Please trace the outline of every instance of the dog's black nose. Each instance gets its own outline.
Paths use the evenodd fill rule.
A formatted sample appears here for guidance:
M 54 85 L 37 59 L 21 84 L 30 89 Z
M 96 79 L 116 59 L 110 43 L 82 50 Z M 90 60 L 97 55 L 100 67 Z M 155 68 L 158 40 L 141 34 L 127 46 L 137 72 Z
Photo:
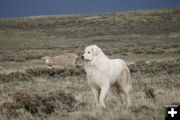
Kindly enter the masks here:
M 81 58 L 84 60 L 84 56 L 82 54 Z

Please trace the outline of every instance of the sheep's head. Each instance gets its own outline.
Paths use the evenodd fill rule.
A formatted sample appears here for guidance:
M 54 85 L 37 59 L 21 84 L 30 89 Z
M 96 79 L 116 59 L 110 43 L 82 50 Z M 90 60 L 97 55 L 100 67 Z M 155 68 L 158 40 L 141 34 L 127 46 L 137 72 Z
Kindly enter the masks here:
M 45 64 L 49 64 L 50 63 L 50 59 L 52 59 L 52 58 L 48 56 L 44 56 L 46 57 L 40 58 L 45 61 Z

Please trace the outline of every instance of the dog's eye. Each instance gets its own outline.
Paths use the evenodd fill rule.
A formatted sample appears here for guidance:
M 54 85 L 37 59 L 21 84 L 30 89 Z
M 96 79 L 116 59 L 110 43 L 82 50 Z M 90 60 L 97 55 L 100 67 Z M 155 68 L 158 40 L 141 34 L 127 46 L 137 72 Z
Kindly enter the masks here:
M 88 53 L 90 53 L 89 51 Z

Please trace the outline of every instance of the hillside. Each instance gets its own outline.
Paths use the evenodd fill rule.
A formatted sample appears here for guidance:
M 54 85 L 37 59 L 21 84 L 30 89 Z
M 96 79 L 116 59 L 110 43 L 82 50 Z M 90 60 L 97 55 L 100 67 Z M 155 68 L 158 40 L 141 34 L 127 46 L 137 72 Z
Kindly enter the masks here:
M 57 41 L 63 39 L 68 39 L 72 40 L 77 39 L 82 39 L 83 41 L 88 38 L 95 37 L 111 36 L 128 35 L 136 34 L 139 35 L 156 35 L 163 34 L 168 35 L 172 33 L 180 33 L 180 8 L 174 9 L 168 9 L 144 11 L 135 11 L 120 13 L 112 13 L 92 15 L 75 15 L 53 16 L 27 17 L 25 18 L 3 19 L 0 20 L 0 37 L 1 47 L 5 47 L 2 42 L 7 40 L 8 41 L 19 39 L 20 42 L 23 38 L 23 41 L 33 42 L 46 41 L 48 42 L 53 41 Z

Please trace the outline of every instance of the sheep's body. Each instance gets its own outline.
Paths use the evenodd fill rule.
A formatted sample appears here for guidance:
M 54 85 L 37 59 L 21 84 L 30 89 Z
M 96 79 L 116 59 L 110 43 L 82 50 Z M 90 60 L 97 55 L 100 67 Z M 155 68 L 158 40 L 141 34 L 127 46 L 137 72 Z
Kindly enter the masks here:
M 74 53 L 67 53 L 57 56 L 51 57 L 47 57 L 47 56 L 41 59 L 45 60 L 45 64 L 49 65 L 50 66 L 58 66 L 56 65 L 66 67 L 74 66 L 73 67 L 77 66 L 77 63 L 78 55 Z

